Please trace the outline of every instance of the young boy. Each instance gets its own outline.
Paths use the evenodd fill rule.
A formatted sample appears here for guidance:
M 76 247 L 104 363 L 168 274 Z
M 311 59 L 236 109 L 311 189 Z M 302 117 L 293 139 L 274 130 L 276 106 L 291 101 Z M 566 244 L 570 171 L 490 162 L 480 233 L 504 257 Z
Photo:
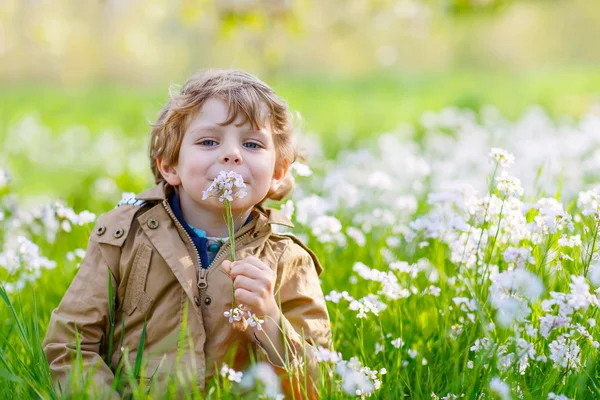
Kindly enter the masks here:
M 293 378 L 283 377 L 282 383 L 286 391 L 300 393 L 299 383 L 305 381 L 302 372 L 307 369 L 308 396 L 316 395 L 311 379 L 318 375 L 318 367 L 313 351 L 316 346 L 331 347 L 330 323 L 318 277 L 322 269 L 314 253 L 292 236 L 274 234 L 273 225 L 293 226 L 282 212 L 261 207 L 265 199 L 281 200 L 294 186 L 288 170 L 296 157 L 289 111 L 286 104 L 266 84 L 249 74 L 235 70 L 206 71 L 191 78 L 161 111 L 150 137 L 150 162 L 157 186 L 131 199 L 99 218 L 90 239 L 85 259 L 57 309 L 53 311 L 43 346 L 53 374 L 63 384 L 69 377 L 76 351 L 76 331 L 80 336 L 81 355 L 85 364 L 89 365 L 97 389 L 116 397 L 117 393 L 112 388 L 120 358 L 125 356 L 133 368 L 145 322 L 146 332 L 143 354 L 146 376 L 150 377 L 159 366 L 155 382 L 176 369 L 201 391 L 224 362 L 237 371 L 244 370 L 254 359 L 267 361 L 283 376 L 286 368 Z M 248 195 L 230 202 L 235 221 L 235 243 L 236 262 L 230 263 L 230 244 L 223 203 L 216 198 L 203 199 L 203 193 L 221 171 L 233 171 L 242 176 Z M 260 330 L 243 320 L 230 323 L 223 313 L 232 309 L 232 280 L 235 288 L 235 305 L 241 304 L 265 321 Z M 110 326 L 109 304 L 114 304 L 114 333 L 112 346 L 108 343 Z M 109 302 L 109 279 L 114 289 L 114 299 Z M 184 321 L 188 336 L 181 339 Z

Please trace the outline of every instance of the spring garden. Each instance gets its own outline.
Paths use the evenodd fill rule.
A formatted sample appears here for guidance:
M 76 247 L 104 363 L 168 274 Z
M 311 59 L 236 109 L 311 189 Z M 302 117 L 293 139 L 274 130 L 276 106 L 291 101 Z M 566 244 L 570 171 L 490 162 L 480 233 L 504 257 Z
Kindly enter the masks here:
M 321 374 L 318 385 L 321 398 L 500 399 L 600 399 L 600 314 L 600 76 L 594 68 L 569 65 L 537 72 L 508 72 L 471 69 L 449 72 L 394 72 L 387 67 L 358 78 L 324 73 L 301 76 L 264 70 L 264 79 L 291 104 L 298 128 L 298 143 L 306 158 L 291 167 L 297 186 L 292 197 L 269 205 L 286 212 L 296 227 L 285 232 L 301 238 L 316 253 L 325 270 L 320 278 L 329 311 L 335 351 L 318 349 Z M 1 399 L 62 398 L 61 390 L 53 383 L 41 344 L 51 314 L 77 271 L 96 219 L 119 202 L 152 185 L 147 153 L 148 124 L 168 96 L 168 85 L 148 85 L 116 83 L 56 84 L 51 78 L 17 79 L 8 67 L 0 95 L 0 391 Z M 192 388 L 187 393 L 188 398 L 281 398 L 281 383 L 266 364 L 258 364 L 245 371 L 234 371 L 224 364 L 204 393 Z M 139 383 L 157 372 L 143 370 L 143 339 L 138 347 L 135 365 L 122 362 L 120 384 L 127 386 L 127 399 L 157 398 L 154 386 Z M 75 359 L 69 398 L 89 398 L 92 370 Z M 173 374 L 167 383 L 167 396 L 177 397 L 178 376 Z M 243 18 L 230 24 L 248 23 Z

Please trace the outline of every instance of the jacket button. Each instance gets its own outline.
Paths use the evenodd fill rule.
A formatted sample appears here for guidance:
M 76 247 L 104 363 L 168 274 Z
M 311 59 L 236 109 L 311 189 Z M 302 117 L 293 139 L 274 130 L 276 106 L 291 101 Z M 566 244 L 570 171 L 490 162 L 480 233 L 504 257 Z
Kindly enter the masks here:
M 106 227 L 105 226 L 101 226 L 97 228 L 96 232 L 98 236 L 99 236 L 103 235 L 106 231 Z
M 158 221 L 156 219 L 152 218 L 147 221 L 147 226 L 151 229 L 156 229 L 159 225 Z
M 210 305 L 212 301 L 210 297 L 206 296 L 208 297 L 205 297 L 204 301 L 206 305 Z
M 200 300 L 198 296 L 194 296 L 194 301 L 197 307 L 200 307 Z
M 114 232 L 114 236 L 115 238 L 119 238 L 123 236 L 124 232 L 124 230 L 123 229 L 119 229 Z

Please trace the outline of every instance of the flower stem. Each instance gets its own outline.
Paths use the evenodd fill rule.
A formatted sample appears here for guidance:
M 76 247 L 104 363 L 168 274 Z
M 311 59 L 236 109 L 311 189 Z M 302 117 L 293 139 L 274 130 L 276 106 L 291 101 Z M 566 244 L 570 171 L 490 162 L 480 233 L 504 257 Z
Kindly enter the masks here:
M 226 219 L 228 230 L 230 246 L 231 254 L 231 261 L 234 262 L 235 260 L 235 251 L 234 228 L 234 224 L 233 217 L 231 209 L 231 204 L 229 200 L 225 199 L 224 202 L 226 215 Z M 232 297 L 232 313 L 236 306 L 235 303 L 235 294 L 234 282 L 232 281 L 231 291 Z

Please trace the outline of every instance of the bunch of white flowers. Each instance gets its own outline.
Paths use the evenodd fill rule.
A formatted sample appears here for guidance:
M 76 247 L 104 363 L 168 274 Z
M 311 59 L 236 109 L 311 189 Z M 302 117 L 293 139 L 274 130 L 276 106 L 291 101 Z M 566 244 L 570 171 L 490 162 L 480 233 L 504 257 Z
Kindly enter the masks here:
M 203 200 L 213 197 L 218 198 L 220 202 L 227 200 L 231 202 L 236 199 L 245 197 L 247 193 L 245 189 L 246 186 L 241 175 L 233 171 L 220 171 L 219 175 L 214 180 L 207 190 L 203 192 Z

